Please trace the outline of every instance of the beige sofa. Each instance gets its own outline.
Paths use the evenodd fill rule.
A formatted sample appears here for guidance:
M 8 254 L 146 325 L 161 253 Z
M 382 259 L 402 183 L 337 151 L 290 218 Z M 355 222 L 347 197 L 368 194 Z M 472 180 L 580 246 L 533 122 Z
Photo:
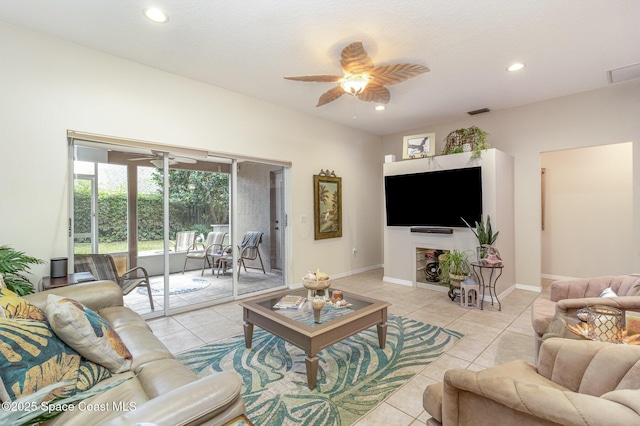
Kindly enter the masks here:
M 158 425 L 222 425 L 240 414 L 247 414 L 240 392 L 242 384 L 239 376 L 234 373 L 219 373 L 199 379 L 189 370 L 174 358 L 167 348 L 154 336 L 146 323 L 138 314 L 123 306 L 123 297 L 119 286 L 111 281 L 99 281 L 55 289 L 24 296 L 29 301 L 44 310 L 48 294 L 52 293 L 77 300 L 89 308 L 97 312 L 113 326 L 133 356 L 131 371 L 115 375 L 107 380 L 112 381 L 127 377 L 132 378 L 109 390 L 84 401 L 91 406 L 106 403 L 104 410 L 66 412 L 47 424 L 53 425 L 82 426 L 92 424 L 119 425 L 131 425 L 141 422 L 148 422 Z M 135 410 L 126 411 L 118 408 L 135 406 Z
M 555 281 L 551 284 L 549 299 L 537 298 L 532 305 L 531 318 L 536 337 L 536 354 L 543 339 L 551 337 L 580 338 L 566 329 L 567 324 L 574 325 L 579 322 L 576 315 L 578 309 L 593 305 L 605 305 L 624 310 L 640 310 L 640 277 L 627 275 L 584 278 Z M 606 288 L 611 288 L 619 297 L 599 297 Z
M 423 406 L 432 417 L 426 424 L 450 426 L 457 425 L 491 426 L 534 425 L 588 425 L 592 426 L 629 425 L 640 425 L 640 347 L 591 341 L 552 338 L 543 342 L 536 366 L 523 360 L 514 361 L 480 371 L 453 369 L 445 373 L 444 382 L 428 386 L 423 395 Z

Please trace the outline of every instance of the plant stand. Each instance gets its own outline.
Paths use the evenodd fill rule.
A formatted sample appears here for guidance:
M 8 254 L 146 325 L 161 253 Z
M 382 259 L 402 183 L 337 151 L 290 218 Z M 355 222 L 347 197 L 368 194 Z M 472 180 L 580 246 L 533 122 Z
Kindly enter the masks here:
M 450 274 L 449 276 L 450 282 L 448 296 L 453 302 L 460 294 L 461 283 L 463 282 L 466 277 L 465 275 L 460 275 Z

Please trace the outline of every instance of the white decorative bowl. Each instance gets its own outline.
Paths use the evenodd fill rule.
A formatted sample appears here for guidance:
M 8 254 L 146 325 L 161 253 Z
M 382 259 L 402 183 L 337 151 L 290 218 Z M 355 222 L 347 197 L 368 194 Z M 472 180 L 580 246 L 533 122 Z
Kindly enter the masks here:
M 303 280 L 303 286 L 308 289 L 315 290 L 323 290 L 331 286 L 331 279 L 323 280 L 317 281 L 319 280 L 311 280 L 304 277 Z

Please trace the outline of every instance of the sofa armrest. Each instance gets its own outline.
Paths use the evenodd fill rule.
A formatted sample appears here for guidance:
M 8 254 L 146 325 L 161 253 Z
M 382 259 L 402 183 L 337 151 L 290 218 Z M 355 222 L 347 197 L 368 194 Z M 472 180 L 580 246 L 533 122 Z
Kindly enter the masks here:
M 98 281 L 82 283 L 52 289 L 24 296 L 26 300 L 44 310 L 45 309 L 48 295 L 52 294 L 73 299 L 81 303 L 92 310 L 97 311 L 104 308 L 124 305 L 122 293 L 120 286 L 112 281 Z
M 134 410 L 122 414 L 103 424 L 105 426 L 116 426 L 147 422 L 160 426 L 166 426 L 199 424 L 215 418 L 214 424 L 223 424 L 241 414 L 247 414 L 241 395 L 242 382 L 237 374 L 228 372 L 222 372 L 202 378 L 173 390 L 150 400 Z
M 638 424 L 640 417 L 633 408 L 613 400 L 569 391 L 539 383 L 533 383 L 506 376 L 498 377 L 493 375 L 485 378 L 481 373 L 467 370 L 449 370 L 445 375 L 443 405 L 443 424 L 459 425 L 460 396 L 467 392 L 492 401 L 507 408 L 506 412 L 513 411 L 513 419 L 500 418 L 500 424 L 515 424 L 519 412 L 553 424 L 571 425 L 600 424 Z M 640 391 L 636 391 L 636 397 L 640 395 Z M 494 424 L 498 424 L 498 419 L 494 419 Z

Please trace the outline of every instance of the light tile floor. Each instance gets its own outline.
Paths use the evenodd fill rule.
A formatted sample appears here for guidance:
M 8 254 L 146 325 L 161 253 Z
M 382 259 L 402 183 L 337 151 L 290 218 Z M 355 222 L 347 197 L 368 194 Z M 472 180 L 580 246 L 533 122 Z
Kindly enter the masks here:
M 534 336 L 530 318 L 531 303 L 538 297 L 547 297 L 548 282 L 544 281 L 542 294 L 523 290 L 515 290 L 502 299 L 502 311 L 498 311 L 497 303 L 493 306 L 485 301 L 483 310 L 460 307 L 460 301 L 452 302 L 446 294 L 437 291 L 403 286 L 382 282 L 382 268 L 333 281 L 332 287 L 392 302 L 389 313 L 452 329 L 463 333 L 465 337 L 428 366 L 358 422 L 357 426 L 381 425 L 410 426 L 424 425 L 430 417 L 422 407 L 422 395 L 427 385 L 443 380 L 445 370 L 452 368 L 482 369 L 516 359 L 524 359 L 534 362 Z M 154 332 L 173 353 L 178 353 L 243 332 L 242 311 L 237 301 L 217 306 L 148 321 Z

